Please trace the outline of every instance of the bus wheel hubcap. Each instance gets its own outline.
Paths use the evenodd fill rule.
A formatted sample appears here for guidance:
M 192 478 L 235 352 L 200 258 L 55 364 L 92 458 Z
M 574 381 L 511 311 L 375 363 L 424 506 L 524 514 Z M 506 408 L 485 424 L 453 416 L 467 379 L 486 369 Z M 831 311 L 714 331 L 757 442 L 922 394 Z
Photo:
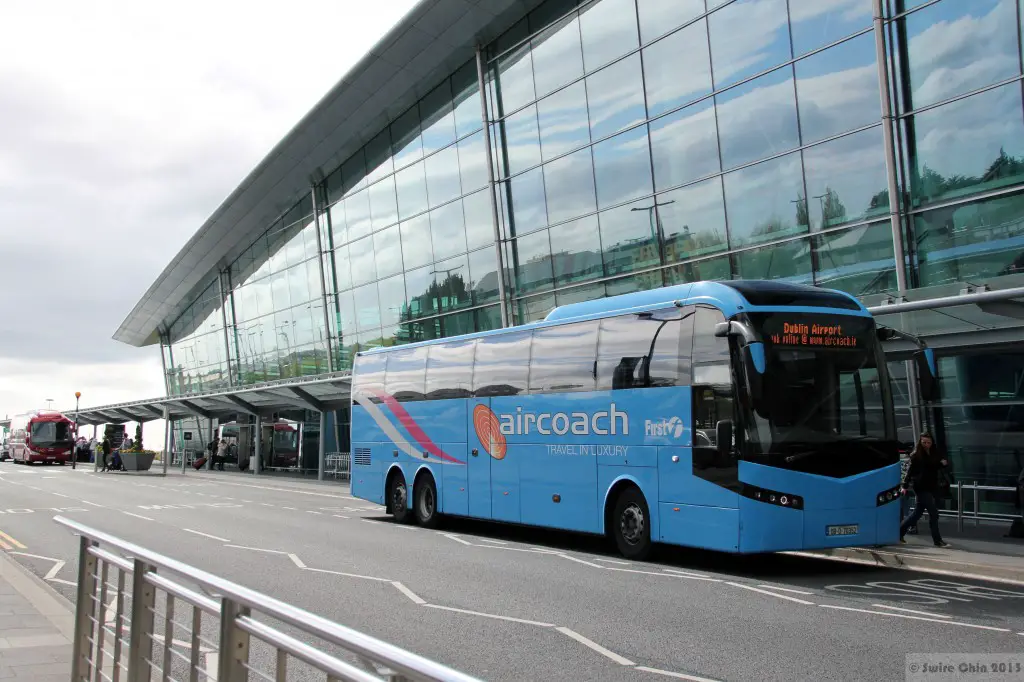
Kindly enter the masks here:
M 406 488 L 404 483 L 398 483 L 394 486 L 392 504 L 395 510 L 400 510 L 406 508 Z
M 630 505 L 622 513 L 620 524 L 620 531 L 623 538 L 629 544 L 634 545 L 640 542 L 644 535 L 645 521 L 643 511 L 636 505 Z
M 421 495 L 420 508 L 421 518 L 428 519 L 433 515 L 434 505 L 433 492 L 428 486 Z

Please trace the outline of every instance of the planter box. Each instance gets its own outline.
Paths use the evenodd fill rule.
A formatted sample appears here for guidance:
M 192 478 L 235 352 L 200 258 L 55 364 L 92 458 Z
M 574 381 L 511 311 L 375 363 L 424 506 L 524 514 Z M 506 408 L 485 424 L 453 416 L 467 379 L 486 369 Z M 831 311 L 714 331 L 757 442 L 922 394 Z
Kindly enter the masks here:
M 155 453 L 141 452 L 121 452 L 121 458 L 124 466 L 127 471 L 148 471 L 152 465 L 154 459 Z

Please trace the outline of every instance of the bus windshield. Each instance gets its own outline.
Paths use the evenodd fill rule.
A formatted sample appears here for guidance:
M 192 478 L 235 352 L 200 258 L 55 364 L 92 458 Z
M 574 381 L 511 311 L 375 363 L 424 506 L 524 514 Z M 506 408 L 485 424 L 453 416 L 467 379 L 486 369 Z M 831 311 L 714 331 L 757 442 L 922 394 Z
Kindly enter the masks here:
M 296 452 L 298 448 L 297 434 L 297 430 L 274 430 L 273 445 L 276 452 Z
M 72 442 L 71 430 L 71 425 L 66 422 L 33 422 L 31 426 L 31 435 L 32 443 L 39 446 L 56 445 L 62 445 Z
M 772 465 L 827 475 L 847 475 L 871 469 L 894 456 L 896 444 L 892 414 L 888 409 L 890 388 L 884 362 L 871 319 L 854 316 L 769 313 L 750 316 L 765 346 L 765 369 L 760 397 L 745 416 L 745 449 L 756 458 L 767 458 Z M 860 463 L 851 462 L 855 454 Z

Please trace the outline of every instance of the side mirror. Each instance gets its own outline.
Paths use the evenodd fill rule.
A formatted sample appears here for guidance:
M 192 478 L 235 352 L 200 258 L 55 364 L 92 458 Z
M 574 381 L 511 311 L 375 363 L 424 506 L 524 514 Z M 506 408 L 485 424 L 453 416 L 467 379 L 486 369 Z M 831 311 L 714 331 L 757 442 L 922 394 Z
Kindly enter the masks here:
M 723 420 L 716 423 L 716 445 L 718 454 L 724 457 L 728 457 L 731 453 L 733 440 L 733 424 L 731 420 Z
M 929 348 L 917 351 L 913 356 L 917 371 L 921 400 L 928 402 L 933 402 L 939 400 L 940 394 L 937 367 L 933 350 Z
M 747 389 L 750 397 L 755 403 L 760 400 L 762 394 L 763 380 L 766 364 L 765 350 L 762 342 L 754 342 L 744 346 L 742 350 L 742 356 Z

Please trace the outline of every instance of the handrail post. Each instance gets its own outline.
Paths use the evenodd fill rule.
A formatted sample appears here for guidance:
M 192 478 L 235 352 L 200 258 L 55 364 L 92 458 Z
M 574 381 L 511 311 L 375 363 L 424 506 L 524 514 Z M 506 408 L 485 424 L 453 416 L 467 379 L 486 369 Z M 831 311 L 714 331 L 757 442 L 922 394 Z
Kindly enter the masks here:
M 956 485 L 957 487 L 957 515 L 958 531 L 963 531 L 963 486 L 962 481 L 957 481 Z
M 980 515 L 979 502 L 980 498 L 979 493 L 978 482 L 974 480 L 973 485 L 974 498 L 973 503 L 973 509 L 975 520 L 975 527 L 978 527 L 980 523 Z
M 72 667 L 72 680 L 76 682 L 89 681 L 91 668 L 89 656 L 91 652 L 89 637 L 91 631 L 89 617 L 96 590 L 96 573 L 97 559 L 89 552 L 92 542 L 87 536 L 80 536 L 79 546 L 78 577 Z
M 133 570 L 132 603 L 128 674 L 128 682 L 149 682 L 151 678 L 152 636 L 154 632 L 155 589 L 146 579 L 146 574 L 156 569 L 140 559 L 135 559 Z
M 247 664 L 249 657 L 249 634 L 237 627 L 237 619 L 241 617 L 249 617 L 250 609 L 228 598 L 223 598 L 221 608 L 220 633 L 220 643 L 217 682 L 246 682 L 248 678 Z

